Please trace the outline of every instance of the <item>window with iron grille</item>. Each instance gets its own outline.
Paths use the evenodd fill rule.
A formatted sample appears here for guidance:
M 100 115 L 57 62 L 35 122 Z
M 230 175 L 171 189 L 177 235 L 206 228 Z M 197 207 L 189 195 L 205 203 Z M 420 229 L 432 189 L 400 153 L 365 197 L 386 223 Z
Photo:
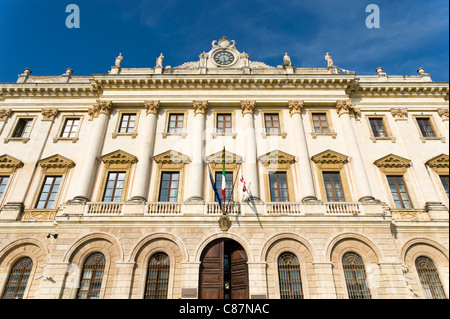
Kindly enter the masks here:
M 449 176 L 440 176 L 440 179 L 443 186 L 447 195 L 448 198 L 449 196 Z M 1 189 L 0 191 L 0 198 L 1 196 Z
M 17 261 L 12 268 L 9 278 L 2 296 L 3 299 L 23 299 L 24 294 L 33 265 L 32 258 L 26 257 Z
M 301 278 L 300 269 L 300 265 L 298 259 L 294 254 L 290 253 L 283 253 L 278 259 L 278 270 L 280 289 L 280 295 L 281 299 L 303 299 L 303 294 Z
M 345 202 L 345 199 L 342 185 L 339 172 L 323 172 L 323 177 L 324 183 L 327 199 L 327 201 L 332 202 Z
M 4 192 L 9 179 L 9 176 L 0 176 L 0 200 L 2 197 Z
M 266 133 L 279 133 L 280 131 L 279 115 L 277 114 L 266 114 L 264 115 L 265 123 Z
M 370 118 L 369 121 L 371 126 L 372 132 L 374 137 L 387 137 L 387 135 L 383 120 L 382 118 Z
M 182 133 L 183 130 L 184 114 L 170 114 L 169 118 L 168 133 Z
M 44 184 L 41 190 L 40 194 L 36 208 L 39 209 L 52 209 L 59 189 L 62 177 L 60 176 L 46 176 L 45 179 Z
M 161 183 L 159 199 L 160 202 L 177 202 L 178 198 L 179 175 L 179 173 L 177 172 L 163 172 L 162 175 L 161 179 Z
M 147 277 L 145 294 L 144 299 L 167 299 L 168 291 L 169 276 L 170 266 L 170 259 L 166 254 L 162 253 L 157 253 L 151 257 L 148 266 L 148 270 Z
M 422 288 L 426 299 L 446 299 L 445 293 L 434 262 L 430 258 L 423 256 L 416 259 L 416 267 L 419 277 Z
M 70 118 L 66 119 L 63 130 L 61 134 L 61 137 L 64 138 L 72 138 L 76 137 L 77 134 L 80 121 L 80 119 L 78 118 Z
M 289 202 L 288 186 L 287 181 L 287 177 L 285 172 L 278 172 L 274 173 L 270 173 L 269 176 L 269 180 L 271 196 L 271 201 L 274 202 Z
M 217 114 L 217 133 L 231 133 L 232 131 L 232 123 L 231 118 L 232 120 L 232 115 L 230 114 Z
M 436 136 L 435 133 L 433 129 L 429 118 L 418 118 L 416 119 L 420 129 L 421 133 L 423 137 L 434 137 Z
M 106 259 L 102 253 L 94 253 L 88 257 L 84 265 L 79 289 L 77 299 L 99 299 L 100 291 L 101 289 L 105 266 Z
M 103 199 L 103 202 L 121 202 L 122 200 L 122 196 L 124 185 L 126 174 L 125 172 L 109 172 L 107 182 Z
M 314 132 L 319 133 L 329 133 L 329 129 L 327 119 L 326 113 L 313 113 L 312 115 L 314 128 Z
M 131 133 L 133 132 L 135 128 L 136 118 L 136 114 L 122 114 L 121 122 L 120 124 L 119 133 Z
M 14 138 L 27 138 L 29 134 L 30 128 L 31 130 L 31 125 L 33 121 L 32 119 L 19 119 L 17 123 L 16 127 L 12 136 Z
M 343 264 L 344 274 L 346 282 L 349 299 L 371 299 L 371 295 L 367 283 L 365 268 L 362 258 L 356 253 L 351 252 L 347 253 L 343 256 Z
M 402 176 L 388 176 L 387 178 L 391 192 L 396 208 L 401 209 L 403 209 L 412 208 L 409 196 Z

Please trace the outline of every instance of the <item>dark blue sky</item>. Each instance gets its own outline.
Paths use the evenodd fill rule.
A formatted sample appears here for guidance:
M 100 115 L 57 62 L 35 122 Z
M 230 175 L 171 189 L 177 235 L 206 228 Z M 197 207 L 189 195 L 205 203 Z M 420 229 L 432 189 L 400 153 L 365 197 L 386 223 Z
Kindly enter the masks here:
M 211 42 L 224 36 L 237 41 L 237 50 L 248 52 L 251 61 L 260 61 L 273 66 L 281 65 L 284 53 L 288 52 L 295 67 L 325 67 L 324 54 L 329 51 L 335 64 L 344 69 L 355 71 L 360 75 L 375 74 L 375 69 L 380 66 L 390 75 L 415 75 L 418 67 L 424 67 L 434 81 L 449 81 L 449 0 L 235 0 L 0 0 L 0 82 L 15 82 L 18 75 L 27 67 L 32 69 L 34 75 L 62 75 L 68 67 L 74 69 L 74 75 L 106 74 L 120 51 L 125 56 L 122 67 L 154 67 L 156 58 L 162 51 L 165 56 L 164 65 L 177 66 L 190 61 L 197 61 L 200 53 L 211 50 Z M 69 14 L 65 12 L 66 6 L 73 3 L 79 6 L 81 13 L 81 29 L 68 29 L 65 24 L 66 18 Z M 368 29 L 365 22 L 368 15 L 365 11 L 368 4 L 377 4 L 381 12 L 381 27 L 377 29 Z

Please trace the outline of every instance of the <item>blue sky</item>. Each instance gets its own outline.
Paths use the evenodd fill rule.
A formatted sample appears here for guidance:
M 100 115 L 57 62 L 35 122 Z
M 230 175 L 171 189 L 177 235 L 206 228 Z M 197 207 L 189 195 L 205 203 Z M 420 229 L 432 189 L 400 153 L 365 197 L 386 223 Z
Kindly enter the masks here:
M 27 67 L 32 69 L 34 75 L 62 75 L 68 67 L 74 69 L 74 75 L 106 74 L 113 64 L 116 56 L 121 52 L 124 56 L 122 67 L 154 67 L 156 58 L 162 51 L 165 56 L 164 64 L 174 67 L 190 61 L 196 61 L 200 53 L 210 50 L 212 40 L 218 40 L 223 36 L 236 40 L 238 50 L 248 52 L 251 61 L 260 61 L 273 66 L 281 65 L 284 53 L 288 52 L 295 67 L 326 67 L 324 56 L 329 51 L 335 64 L 344 69 L 355 71 L 360 75 L 376 74 L 375 69 L 380 66 L 390 75 L 415 75 L 418 67 L 424 67 L 434 81 L 449 81 L 449 0 L 220 0 L 0 0 L 0 82 L 15 82 L 18 75 Z M 66 18 L 69 14 L 65 12 L 66 6 L 73 3 L 79 6 L 81 13 L 79 29 L 68 29 L 65 24 Z M 380 29 L 366 28 L 366 6 L 370 4 L 376 4 L 380 9 Z

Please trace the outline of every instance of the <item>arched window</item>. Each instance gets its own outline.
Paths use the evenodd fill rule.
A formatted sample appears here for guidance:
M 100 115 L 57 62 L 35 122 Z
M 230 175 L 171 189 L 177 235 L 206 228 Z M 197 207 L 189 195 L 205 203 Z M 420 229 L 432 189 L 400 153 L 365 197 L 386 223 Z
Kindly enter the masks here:
M 5 299 L 22 299 L 26 288 L 29 277 L 33 265 L 32 258 L 26 257 L 17 261 L 14 265 L 12 269 L 5 289 L 2 298 Z
M 170 264 L 170 259 L 166 254 L 162 253 L 157 253 L 151 257 L 148 266 L 148 272 L 147 277 L 145 294 L 144 299 L 167 299 L 168 289 L 169 276 Z
M 102 285 L 102 280 L 104 272 L 105 264 L 105 256 L 101 253 L 94 253 L 88 257 L 84 265 L 78 295 L 78 299 L 99 299 L 100 290 Z
M 446 299 L 445 293 L 436 268 L 433 262 L 430 258 L 423 256 L 416 259 L 416 267 L 419 277 L 426 299 Z
M 351 252 L 347 253 L 343 256 L 343 266 L 344 272 L 348 293 L 350 299 L 371 299 L 370 291 L 367 285 L 365 267 L 362 258 L 356 253 Z
M 280 288 L 280 293 L 281 299 L 303 299 L 303 294 L 301 278 L 300 273 L 300 267 L 298 259 L 294 254 L 290 253 L 283 253 L 278 259 L 278 269 Z

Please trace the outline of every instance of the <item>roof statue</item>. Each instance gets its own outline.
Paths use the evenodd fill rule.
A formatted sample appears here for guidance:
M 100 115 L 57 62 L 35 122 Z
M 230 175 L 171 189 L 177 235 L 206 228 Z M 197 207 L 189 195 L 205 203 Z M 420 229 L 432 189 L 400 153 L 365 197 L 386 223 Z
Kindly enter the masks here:
M 325 58 L 326 62 L 327 60 L 328 67 L 334 67 L 333 59 L 332 58 L 327 51 Z
M 122 64 L 123 58 L 122 53 L 120 53 L 118 57 L 116 57 L 115 63 L 115 67 L 116 67 L 120 68 L 121 66 L 121 62 Z

